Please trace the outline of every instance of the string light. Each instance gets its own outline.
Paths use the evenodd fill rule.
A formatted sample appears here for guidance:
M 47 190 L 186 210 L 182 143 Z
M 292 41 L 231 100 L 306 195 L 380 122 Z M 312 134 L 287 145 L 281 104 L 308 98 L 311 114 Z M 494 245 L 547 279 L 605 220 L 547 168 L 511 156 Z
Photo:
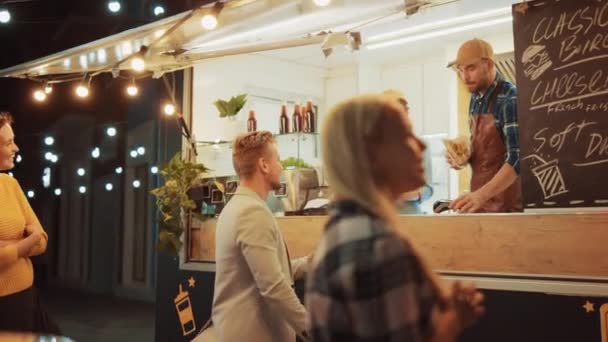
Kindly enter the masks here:
M 0 8 L 0 23 L 5 24 L 11 21 L 11 16 L 10 11 L 6 8 Z
M 176 110 L 174 105 L 172 104 L 166 104 L 164 107 L 164 113 L 169 116 L 170 116 L 174 115 Z
M 52 146 L 53 145 L 55 140 L 54 139 L 52 136 L 49 136 L 45 137 L 44 141 L 45 145 L 50 146 Z
M 138 179 L 134 180 L 132 184 L 134 188 L 140 188 L 141 184 L 140 180 L 136 180 Z
M 214 15 L 210 14 L 207 14 L 203 16 L 201 20 L 201 23 L 204 28 L 208 30 L 211 30 L 216 28 L 218 23 L 217 19 Z
M 53 88 L 52 85 L 47 83 L 44 87 L 44 92 L 45 94 L 49 94 L 52 93 Z
M 150 169 L 150 172 L 153 174 L 157 174 L 159 170 L 160 169 L 156 166 L 152 166 Z
M 313 0 L 314 3 L 318 6 L 323 7 L 328 6 L 331 2 L 331 0 Z
M 60 196 L 62 194 L 62 190 L 60 188 L 56 188 L 54 189 L 54 193 L 56 196 Z
M 121 167 L 116 167 L 115 169 L 115 173 L 118 174 L 122 174 L 123 170 L 123 168 Z
M 82 84 L 79 84 L 76 89 L 75 91 L 77 96 L 81 98 L 85 98 L 88 97 L 89 93 L 89 88 L 86 86 Z
M 37 89 L 39 90 L 34 91 L 33 98 L 38 102 L 42 102 L 46 100 L 47 96 L 47 95 L 43 90 Z
M 156 5 L 153 10 L 154 15 L 157 16 L 163 15 L 165 12 L 165 11 L 164 7 L 160 5 Z
M 107 136 L 112 137 L 114 137 L 117 133 L 117 131 L 115 127 L 108 127 L 106 131 Z
M 109 8 L 110 12 L 115 13 L 119 12 L 121 8 L 121 4 L 119 1 L 113 0 L 108 2 L 108 10 Z
M 137 158 L 138 156 L 138 152 L 135 150 L 131 150 L 130 152 L 130 156 L 133 158 Z
M 16 163 L 21 163 L 22 159 L 22 156 L 18 154 L 17 154 L 15 158 Z
M 83 168 L 78 168 L 76 173 L 78 174 L 76 175 L 83 177 L 86 173 L 85 169 Z
M 32 190 L 28 190 L 27 193 L 27 197 L 30 198 L 34 198 L 35 196 L 35 192 Z
M 105 186 L 106 191 L 108 191 L 108 192 L 113 190 L 113 184 L 111 183 L 106 183 Z
M 51 152 L 46 152 L 44 156 L 46 160 L 50 160 L 49 161 L 52 159 L 53 155 L 53 153 Z
M 95 147 L 91 152 L 91 154 L 92 158 L 96 159 L 100 157 L 100 151 L 99 147 Z
M 53 154 L 50 160 L 53 163 L 57 163 L 58 161 L 58 156 L 54 154 Z
M 136 151 L 137 151 L 138 154 L 143 156 L 144 154 L 145 156 L 145 147 L 141 146 L 139 147 L 138 147 Z
M 127 88 L 127 94 L 132 97 L 137 96 L 138 94 L 138 87 L 136 86 L 134 78 L 133 78 L 131 83 Z
M 204 28 L 208 30 L 212 30 L 216 28 L 218 24 L 218 18 L 220 13 L 223 8 L 224 4 L 218 1 L 214 5 L 210 10 L 210 12 L 205 14 L 201 19 L 201 24 Z
M 139 72 L 141 72 L 145 70 L 145 63 L 143 59 L 144 58 L 137 56 L 139 57 L 134 57 L 131 61 L 131 67 L 134 71 Z
M 84 186 L 80 186 L 79 188 L 79 192 L 82 194 L 85 194 L 87 190 L 88 189 Z

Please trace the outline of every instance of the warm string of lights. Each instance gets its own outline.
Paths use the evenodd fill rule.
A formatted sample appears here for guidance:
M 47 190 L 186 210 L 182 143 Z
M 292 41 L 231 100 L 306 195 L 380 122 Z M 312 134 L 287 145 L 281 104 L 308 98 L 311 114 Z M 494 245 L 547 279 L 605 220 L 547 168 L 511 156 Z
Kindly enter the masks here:
M 43 168 L 42 177 L 42 187 L 46 189 L 51 189 L 51 167 L 59 162 L 59 155 L 51 149 L 56 145 L 56 135 L 44 135 L 42 141 L 46 151 L 43 151 L 44 159 L 49 163 Z M 130 147 L 129 156 L 134 159 L 144 156 L 147 152 L 145 146 L 139 145 Z M 116 137 L 118 133 L 118 129 L 116 123 L 112 124 L 106 124 L 102 125 L 106 136 L 110 138 Z M 92 146 L 90 153 L 90 159 L 100 159 L 102 152 L 100 146 Z M 81 166 L 74 170 L 76 176 L 83 179 L 87 174 L 87 170 Z M 139 179 L 134 179 L 130 185 L 135 189 L 141 189 L 143 182 Z M 51 192 L 56 196 L 61 196 L 64 190 L 60 187 L 54 187 Z M 27 197 L 31 199 L 35 198 L 36 194 L 34 189 L 27 189 L 25 192 Z M 104 189 L 109 192 L 113 191 L 115 186 L 112 182 L 108 182 L 104 185 Z M 82 184 L 77 187 L 78 192 L 83 195 L 87 193 L 87 186 Z M 150 174 L 155 175 L 159 173 L 159 167 L 155 165 L 150 167 Z M 124 170 L 123 166 L 116 166 L 113 173 L 120 175 Z M 24 161 L 20 153 L 15 156 L 15 162 L 19 164 Z M 8 172 L 9 176 L 14 176 L 13 172 Z

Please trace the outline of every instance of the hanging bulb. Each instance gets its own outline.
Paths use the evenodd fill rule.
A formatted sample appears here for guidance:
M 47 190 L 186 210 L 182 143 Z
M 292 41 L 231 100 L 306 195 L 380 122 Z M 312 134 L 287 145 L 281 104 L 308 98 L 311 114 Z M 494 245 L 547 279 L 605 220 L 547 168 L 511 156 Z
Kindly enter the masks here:
M 172 104 L 166 104 L 164 107 L 164 113 L 169 116 L 170 116 L 174 115 L 176 110 L 174 105 Z
M 218 23 L 217 18 L 212 14 L 207 14 L 203 16 L 201 20 L 201 24 L 204 28 L 208 30 L 212 30 L 216 28 Z
M 44 93 L 49 94 L 51 93 L 53 89 L 51 84 L 49 84 L 47 83 L 44 87 Z
M 134 84 L 132 84 L 128 86 L 126 91 L 129 96 L 134 97 L 138 95 L 138 87 Z
M 46 100 L 47 96 L 45 92 L 42 90 L 39 89 L 35 91 L 33 95 L 34 99 L 38 102 L 42 102 Z
M 331 0 L 313 0 L 313 1 L 317 6 L 322 7 L 328 6 L 331 2 Z
M 137 56 L 139 57 L 134 57 L 131 61 L 131 67 L 134 71 L 139 72 L 141 72 L 145 70 L 145 62 L 142 57 Z
M 11 14 L 10 12 L 7 8 L 1 7 L 0 8 L 0 23 L 5 24 L 11 21 Z
M 212 30 L 216 28 L 218 24 L 218 21 L 219 15 L 223 8 L 223 3 L 218 1 L 214 5 L 201 19 L 201 24 L 204 28 L 208 30 Z
M 89 93 L 89 88 L 83 84 L 79 84 L 81 85 L 78 85 L 75 91 L 77 96 L 81 98 L 85 98 L 88 97 Z

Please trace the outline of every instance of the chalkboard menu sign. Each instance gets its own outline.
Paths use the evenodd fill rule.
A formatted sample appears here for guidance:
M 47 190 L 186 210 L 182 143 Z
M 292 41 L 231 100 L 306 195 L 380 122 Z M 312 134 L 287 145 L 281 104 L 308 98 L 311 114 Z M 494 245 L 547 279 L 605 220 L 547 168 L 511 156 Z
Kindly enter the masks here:
M 521 171 L 524 201 L 524 208 L 551 208 L 608 206 L 608 0 L 538 0 L 513 5 L 513 20 L 518 101 L 518 118 L 520 126 L 521 162 Z

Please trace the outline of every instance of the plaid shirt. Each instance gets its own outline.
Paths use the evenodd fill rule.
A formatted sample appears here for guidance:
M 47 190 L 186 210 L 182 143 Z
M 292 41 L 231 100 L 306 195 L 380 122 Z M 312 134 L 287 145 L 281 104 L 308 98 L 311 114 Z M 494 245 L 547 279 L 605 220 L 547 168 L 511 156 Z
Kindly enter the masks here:
M 306 302 L 309 314 L 313 341 L 347 341 L 351 342 L 394 341 L 424 341 L 433 334 L 431 315 L 436 297 L 429 280 L 424 274 L 417 256 L 413 253 L 410 244 L 386 226 L 385 222 L 351 201 L 341 201 L 333 204 L 322 239 L 315 253 L 313 270 L 308 278 L 306 297 Z
M 496 72 L 496 77 L 494 82 L 483 95 L 472 94 L 469 107 L 469 114 L 473 115 L 493 112 L 494 114 L 497 128 L 501 134 L 507 151 L 505 158 L 505 162 L 511 165 L 519 175 L 520 170 L 519 155 L 520 151 L 517 112 L 517 92 L 515 86 L 504 78 L 499 72 Z M 502 91 L 497 96 L 495 108 L 489 108 L 489 102 L 496 88 L 497 83 L 502 81 Z

